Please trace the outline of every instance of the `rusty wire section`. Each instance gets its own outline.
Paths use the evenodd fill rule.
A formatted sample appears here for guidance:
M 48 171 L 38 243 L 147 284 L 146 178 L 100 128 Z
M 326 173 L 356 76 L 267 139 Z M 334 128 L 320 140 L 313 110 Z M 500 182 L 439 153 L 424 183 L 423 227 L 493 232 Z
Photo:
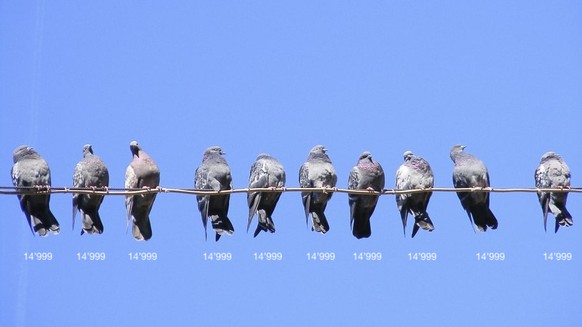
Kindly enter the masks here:
M 219 195 L 238 193 L 263 192 L 311 192 L 334 193 L 342 193 L 364 195 L 390 195 L 429 192 L 478 192 L 501 193 L 530 193 L 545 192 L 568 193 L 582 193 L 582 188 L 494 188 L 490 187 L 484 188 L 479 187 L 473 188 L 447 188 L 439 187 L 423 189 L 385 189 L 381 192 L 369 190 L 353 190 L 341 188 L 307 188 L 291 187 L 269 188 L 245 188 L 217 191 L 211 190 L 189 189 L 159 187 L 155 188 L 128 189 L 122 188 L 102 188 L 104 187 L 90 188 L 56 187 L 42 186 L 32 186 L 28 187 L 0 187 L 0 195 L 19 194 L 31 195 L 38 194 L 84 194 L 109 195 L 125 195 L 123 196 L 157 193 L 176 193 L 194 195 Z

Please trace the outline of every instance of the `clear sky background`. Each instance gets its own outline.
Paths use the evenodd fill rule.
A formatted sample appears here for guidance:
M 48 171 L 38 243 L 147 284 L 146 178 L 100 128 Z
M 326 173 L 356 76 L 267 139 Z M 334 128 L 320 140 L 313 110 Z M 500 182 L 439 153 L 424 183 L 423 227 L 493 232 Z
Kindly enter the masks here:
M 287 186 L 298 186 L 298 171 L 312 146 L 324 143 L 336 168 L 339 187 L 347 187 L 348 174 L 362 151 L 369 150 L 384 167 L 389 189 L 404 152 L 409 149 L 431 162 L 437 187 L 451 187 L 452 162 L 449 157 L 450 146 L 460 143 L 487 164 L 493 187 L 533 187 L 533 174 L 544 151 L 559 152 L 572 169 L 572 186 L 581 187 L 582 91 L 582 3 L 574 1 L 155 1 L 0 1 L 0 185 L 11 186 L 12 151 L 20 144 L 32 145 L 50 163 L 53 186 L 71 186 L 73 169 L 81 157 L 82 146 L 89 142 L 110 168 L 111 187 L 122 187 L 126 168 L 131 159 L 129 142 L 136 139 L 159 164 L 163 187 L 193 188 L 194 171 L 208 146 L 221 145 L 232 170 L 234 188 L 247 187 L 250 165 L 262 151 L 277 157 L 287 170 Z M 0 195 L 0 321 L 3 326 L 70 325 L 102 326 L 137 325 L 370 325 L 579 326 L 582 322 L 582 253 L 581 249 L 582 195 L 571 193 L 568 206 L 575 224 L 554 234 L 552 216 L 544 233 L 540 206 L 534 193 L 492 193 L 490 206 L 500 222 L 498 230 L 474 234 L 455 193 L 434 193 L 428 209 L 436 228 L 431 234 L 421 230 L 414 239 L 404 235 L 393 195 L 382 196 L 372 219 L 372 238 L 357 240 L 350 233 L 347 194 L 335 194 L 326 211 L 332 229 L 324 236 L 307 229 L 299 193 L 284 193 L 274 214 L 276 234 L 261 234 L 255 239 L 245 231 L 248 212 L 244 193 L 231 196 L 230 216 L 236 230 L 233 236 L 206 242 L 194 195 L 159 194 L 152 211 L 153 239 L 139 243 L 125 232 L 125 209 L 123 196 L 107 196 L 100 210 L 106 230 L 99 236 L 80 235 L 79 224 L 71 231 L 71 194 L 54 194 L 50 206 L 61 224 L 61 235 L 44 238 L 32 236 L 15 196 Z M 283 261 L 255 261 L 254 252 L 282 252 Z M 336 260 L 328 262 L 306 260 L 309 252 L 334 252 Z M 157 261 L 129 261 L 129 252 L 157 253 Z M 106 261 L 81 261 L 76 254 L 87 252 L 105 252 Z M 356 261 L 352 253 L 381 252 L 382 261 Z M 52 252 L 53 261 L 25 260 L 24 253 Z M 478 261 L 476 253 L 505 253 L 505 261 Z M 411 261 L 408 253 L 437 253 L 437 261 Z M 231 253 L 232 261 L 204 260 L 204 253 Z M 545 260 L 544 253 L 572 253 L 572 261 Z

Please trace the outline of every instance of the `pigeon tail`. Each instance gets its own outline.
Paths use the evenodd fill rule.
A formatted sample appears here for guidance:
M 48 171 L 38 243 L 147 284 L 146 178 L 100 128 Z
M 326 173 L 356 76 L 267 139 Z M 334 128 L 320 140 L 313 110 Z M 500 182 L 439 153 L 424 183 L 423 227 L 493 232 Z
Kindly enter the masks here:
M 81 231 L 81 236 L 85 233 L 92 234 L 96 233 L 99 234 L 103 233 L 104 228 L 98 211 L 94 211 L 92 212 L 83 212 L 82 219 L 83 227 Z
M 222 234 L 226 234 L 230 235 L 234 232 L 234 228 L 231 222 L 228 217 L 212 216 L 212 226 L 216 233 L 216 237 L 215 239 L 217 242 Z
M 312 212 L 312 225 L 313 223 L 312 230 L 313 230 L 317 232 L 322 232 L 320 233 L 324 234 L 329 231 L 330 227 L 326 217 L 324 211 L 314 212 L 316 211 Z
M 48 207 L 44 208 L 37 203 L 30 203 L 37 200 L 38 196 L 35 197 L 26 195 L 21 198 L 20 203 L 32 233 L 38 233 L 39 236 L 47 236 L 49 231 L 55 235 L 58 235 L 60 231 L 59 223 Z
M 492 229 L 497 229 L 498 225 L 498 221 L 490 209 L 485 205 L 479 205 L 477 206 L 473 206 L 470 210 L 474 223 L 480 231 L 486 231 L 488 226 Z
M 401 219 L 403 227 L 403 235 L 406 236 L 406 229 L 408 213 L 408 208 L 404 207 L 405 208 L 402 208 L 400 212 L 401 214 Z M 414 237 L 415 232 L 413 230 L 413 236 L 411 237 Z M 417 227 L 416 229 L 418 229 Z
M 560 208 L 561 212 L 555 217 L 556 221 L 555 226 L 555 233 L 557 232 L 560 226 L 564 227 L 568 227 L 573 225 L 573 219 L 571 215 L 565 207 L 566 206 L 564 206 Z
M 540 196 L 540 200 L 542 207 L 543 215 L 544 231 L 547 232 L 547 218 L 549 210 L 549 202 L 547 198 L 543 198 L 543 196 Z
M 37 222 L 34 228 L 41 236 L 46 236 L 48 232 L 50 232 L 55 235 L 58 235 L 60 232 L 60 227 L 58 222 L 52 213 L 49 208 L 46 213 L 39 214 L 34 216 L 38 217 L 35 219 Z
M 140 241 L 143 240 L 147 241 L 148 240 L 152 237 L 152 230 L 150 221 L 149 216 L 145 216 L 139 219 L 134 219 L 133 221 L 132 232 L 135 239 Z
M 312 194 L 310 192 L 308 193 L 302 193 L 303 199 L 304 208 L 305 216 L 306 226 L 308 226 L 309 217 L 310 213 L 310 206 Z
M 429 216 L 427 212 L 423 212 L 416 216 L 415 219 L 415 224 L 413 228 L 412 239 L 415 236 L 417 231 L 421 228 L 425 230 L 430 232 L 434 230 L 434 225 Z
M 42 222 L 35 223 L 33 227 L 31 221 L 37 221 L 39 220 L 35 217 L 31 217 L 31 219 L 29 219 L 29 223 L 31 227 L 33 234 L 36 233 L 40 236 L 43 237 L 48 235 L 48 231 L 47 230 Z
M 368 218 L 362 217 L 359 219 L 354 219 L 352 232 L 354 236 L 358 239 L 365 238 L 367 238 L 371 236 L 371 230 L 370 219 Z
M 55 234 L 53 235 L 58 235 L 60 231 L 60 227 L 58 222 L 56 218 L 49 209 L 46 216 L 46 222 L 45 227 L 49 229 L 51 233 Z
M 254 233 L 254 237 L 256 237 L 261 231 L 274 233 L 275 231 L 275 226 L 273 221 L 271 217 L 265 217 L 264 219 L 260 219 L 258 223 L 257 227 Z

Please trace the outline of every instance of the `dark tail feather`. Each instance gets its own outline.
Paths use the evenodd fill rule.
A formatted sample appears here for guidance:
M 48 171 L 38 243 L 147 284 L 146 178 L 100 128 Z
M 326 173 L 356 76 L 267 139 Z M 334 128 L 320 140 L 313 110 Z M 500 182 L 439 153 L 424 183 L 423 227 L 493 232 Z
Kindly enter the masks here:
M 40 220 L 31 214 L 31 207 L 29 201 L 29 195 L 23 195 L 19 196 L 19 200 L 21 208 L 25 215 L 28 224 L 32 234 L 35 235 L 35 232 L 38 232 L 40 236 L 46 236 L 46 230 L 44 230 L 44 227 Z
M 74 196 L 73 199 L 73 203 L 72 210 L 73 208 L 72 217 L 72 229 L 74 232 L 75 224 L 76 214 L 78 210 L 77 201 L 77 200 Z
M 403 227 L 403 231 L 404 237 L 406 234 L 406 228 L 408 213 L 408 209 L 407 207 L 403 207 L 400 211 L 401 215 L 401 219 Z M 413 238 L 416 232 L 413 229 L 413 234 L 412 236 Z M 418 229 L 416 226 L 414 228 Z
M 81 231 L 81 235 L 85 233 L 92 234 L 96 233 L 101 234 L 104 228 L 98 211 L 87 213 L 83 213 L 82 218 L 83 227 Z
M 490 209 L 485 205 L 479 205 L 481 206 L 476 206 L 472 208 L 471 213 L 473 217 L 475 225 L 479 228 L 480 231 L 486 231 L 488 226 L 492 229 L 496 229 L 498 226 L 498 222 L 496 218 Z
M 559 226 L 568 227 L 573 225 L 573 219 L 571 215 L 568 211 L 565 206 L 560 207 L 561 213 L 556 216 L 555 232 L 557 232 L 559 228 Z
M 312 212 L 312 223 L 313 225 L 312 230 L 323 233 L 324 234 L 329 231 L 329 224 L 327 219 L 323 211 L 319 211 L 321 212 Z
M 416 224 L 414 224 L 413 229 L 412 236 L 410 237 L 414 238 L 419 229 L 419 226 Z
M 275 226 L 273 221 L 271 217 L 266 217 L 263 219 L 259 219 L 259 221 L 256 229 L 254 233 L 254 237 L 256 237 L 261 231 L 274 233 L 275 231 Z
M 31 216 L 30 213 L 30 207 L 28 204 L 28 195 L 22 195 L 21 197 L 19 196 L 18 200 L 20 203 L 20 210 L 21 208 L 23 213 L 24 211 L 24 215 L 26 218 L 26 222 L 28 223 L 28 227 L 30 227 L 30 232 L 34 235 L 35 230 L 37 223 L 32 220 L 37 218 Z M 42 228 L 42 224 L 41 226 L 38 228 Z M 46 236 L 46 232 L 45 230 L 45 234 Z
M 231 222 L 228 217 L 226 217 L 212 216 L 212 226 L 216 233 L 216 237 L 215 239 L 217 242 L 222 234 L 226 234 L 230 235 L 234 232 L 234 228 Z
M 252 199 L 252 203 L 250 203 L 249 208 L 249 215 L 247 225 L 247 233 L 248 233 L 250 225 L 254 216 L 257 212 L 261 197 L 261 193 L 254 193 L 248 198 Z M 257 232 L 256 234 L 255 232 L 255 238 L 256 236 Z
M 25 195 L 20 198 L 21 208 L 25 214 L 28 223 L 34 236 L 35 232 L 42 236 L 46 236 L 50 232 L 56 235 L 60 233 L 60 227 L 58 222 L 50 210 L 47 202 L 45 207 L 31 204 L 32 198 Z M 36 197 L 35 200 L 39 200 Z
M 306 226 L 308 226 L 308 221 L 310 213 L 310 209 L 311 195 L 312 197 L 311 193 L 309 193 L 301 200 L 303 200 L 305 215 L 306 222 Z
M 544 231 L 547 232 L 547 217 L 549 209 L 549 199 L 546 198 L 543 202 L 544 203 L 542 206 L 543 213 Z M 540 201 L 542 201 L 541 199 Z
M 352 229 L 353 234 L 357 239 L 366 238 L 370 237 L 371 233 L 370 219 L 365 217 L 358 217 L 354 219 L 353 226 L 353 231 Z
M 247 221 L 247 228 L 246 230 L 248 234 L 248 232 L 250 227 L 251 221 L 252 223 L 252 219 L 254 215 L 254 214 L 250 215 L 249 216 L 249 217 Z
M 38 233 L 38 235 L 43 237 L 48 235 L 48 229 L 46 228 L 44 223 L 37 217 L 33 215 L 26 213 L 27 219 L 30 227 L 33 234 Z
M 132 229 L 133 235 L 136 240 L 149 240 L 152 236 L 152 230 L 150 221 L 149 216 L 146 215 L 137 219 L 136 220 L 134 216 L 134 223 Z
M 423 228 L 422 229 L 430 232 L 434 230 L 434 226 L 427 212 L 422 212 L 416 217 L 415 218 L 415 224 L 413 228 L 412 239 L 415 235 L 419 228 Z
M 60 231 L 60 227 L 58 222 L 50 210 L 43 216 L 36 217 L 35 215 L 27 214 L 27 218 L 32 231 L 37 233 L 41 236 L 46 236 L 50 232 L 56 235 L 58 235 Z
M 56 218 L 50 210 L 48 207 L 45 215 L 40 219 L 43 223 L 45 229 L 56 235 L 58 235 L 60 231 L 60 226 Z

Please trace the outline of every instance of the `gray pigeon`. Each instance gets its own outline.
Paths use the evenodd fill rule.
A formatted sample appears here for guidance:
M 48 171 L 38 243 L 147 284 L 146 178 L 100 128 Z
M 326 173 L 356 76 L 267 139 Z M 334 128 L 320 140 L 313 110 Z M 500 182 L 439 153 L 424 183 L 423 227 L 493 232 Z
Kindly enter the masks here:
M 450 156 L 455 165 L 453 172 L 453 183 L 455 188 L 474 188 L 479 187 L 484 188 L 490 186 L 489 175 L 487 169 L 481 160 L 470 154 L 463 151 L 466 146 L 460 145 L 456 145 L 451 149 Z M 488 228 L 495 229 L 499 226 L 497 219 L 489 208 L 489 200 L 490 196 L 489 192 L 456 192 L 463 207 L 466 211 L 472 224 L 476 225 L 479 230 L 484 232 Z
M 250 170 L 249 183 L 249 188 L 279 188 L 285 186 L 286 178 L 285 172 L 283 167 L 278 160 L 264 153 L 259 155 Z M 253 236 L 255 237 L 262 231 L 275 233 L 275 226 L 272 217 L 273 212 L 282 192 L 250 192 L 247 196 L 249 210 L 249 214 L 247 228 L 247 233 L 252 220 L 256 212 L 258 215 L 258 224 Z
M 539 165 L 535 172 L 536 188 L 569 188 L 571 175 L 569 168 L 560 156 L 553 152 L 547 152 L 542 157 Z M 555 227 L 555 232 L 557 232 L 560 226 L 568 227 L 574 224 L 571 214 L 566 210 L 566 205 L 568 192 L 538 192 L 538 196 L 542 209 L 544 217 L 544 228 L 546 231 L 547 217 L 549 210 L 553 214 L 556 220 Z
M 385 185 L 385 177 L 384 172 L 380 164 L 374 160 L 369 152 L 363 152 L 360 156 L 357 164 L 350 173 L 348 184 L 348 189 L 353 190 L 365 190 L 382 192 Z M 352 231 L 354 236 L 359 239 L 369 237 L 371 233 L 370 219 L 375 209 L 379 195 L 363 195 L 349 194 L 350 216 L 350 223 L 352 227 Z
M 155 162 L 141 147 L 135 140 L 130 143 L 130 148 L 133 158 L 126 171 L 125 180 L 125 189 L 150 188 L 157 188 L 160 184 L 160 170 Z M 127 195 L 125 200 L 127 212 L 128 225 L 130 220 L 132 221 L 132 231 L 133 235 L 136 240 L 149 240 L 152 235 L 152 230 L 149 216 L 157 193 L 150 193 L 138 195 Z
M 11 170 L 11 174 L 13 185 L 18 188 L 25 187 L 22 191 L 30 191 L 29 187 L 36 187 L 40 189 L 44 187 L 50 188 L 51 184 L 50 168 L 46 162 L 33 148 L 23 145 L 16 148 L 13 153 L 13 158 L 14 164 Z M 25 215 L 32 232 L 36 232 L 41 236 L 46 236 L 50 230 L 53 234 L 58 234 L 60 230 L 59 223 L 51 211 L 49 206 L 50 198 L 50 193 L 44 194 L 17 194 L 21 208 Z
M 406 190 L 407 189 L 428 189 L 434 187 L 434 179 L 432 170 L 428 162 L 424 159 L 415 155 L 410 151 L 404 152 L 404 162 L 397 171 L 396 176 L 396 189 Z M 397 205 L 400 212 L 404 231 L 405 232 L 408 214 L 411 213 L 415 219 L 415 224 L 413 228 L 412 237 L 416 235 L 417 231 L 421 228 L 430 232 L 434 230 L 434 226 L 426 210 L 431 196 L 433 192 L 425 192 L 421 193 L 397 194 L 396 199 Z
M 89 143 L 83 146 L 83 158 L 76 165 L 73 176 L 73 188 L 106 188 L 109 184 L 109 175 L 108 170 L 104 163 L 98 156 L 94 155 L 92 147 Z M 104 198 L 104 195 L 90 194 L 77 194 L 73 194 L 73 230 L 74 227 L 77 210 L 81 212 L 83 226 L 81 230 L 81 235 L 85 233 L 91 234 L 96 233 L 101 234 L 104 228 L 98 210 Z
M 232 179 L 230 169 L 226 161 L 222 156 L 225 154 L 220 147 L 214 146 L 205 150 L 202 162 L 196 170 L 195 175 L 195 189 L 220 191 L 232 189 Z M 231 222 L 227 216 L 228 214 L 230 194 L 222 195 L 197 195 L 198 207 L 201 214 L 203 224 L 205 232 L 205 240 L 207 237 L 207 227 L 208 217 L 212 222 L 212 226 L 216 233 L 215 241 L 218 241 L 222 234 L 232 235 L 234 228 Z
M 301 167 L 299 173 L 299 179 L 300 187 L 305 188 L 332 188 L 336 187 L 337 177 L 335 170 L 327 153 L 327 149 L 322 145 L 317 145 L 311 149 L 306 161 Z M 334 193 L 328 192 L 301 192 L 302 200 L 305 211 L 306 221 L 307 225 L 310 213 L 312 220 L 312 230 L 317 232 L 326 233 L 330 227 L 324 212 L 328 202 Z

